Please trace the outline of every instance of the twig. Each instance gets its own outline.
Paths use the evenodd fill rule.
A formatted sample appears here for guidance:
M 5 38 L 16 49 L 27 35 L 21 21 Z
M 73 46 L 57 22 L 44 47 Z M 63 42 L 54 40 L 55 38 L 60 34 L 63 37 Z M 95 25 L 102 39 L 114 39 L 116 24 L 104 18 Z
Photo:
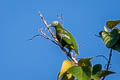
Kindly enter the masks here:
M 109 68 L 112 56 L 112 49 L 110 49 L 110 51 L 108 63 L 106 70 L 109 70 Z
M 68 57 L 72 60 L 72 62 L 76 64 L 77 62 L 76 58 L 72 57 L 74 56 L 68 55 L 69 54 L 66 50 L 61 44 L 62 43 L 59 43 L 56 37 L 56 35 L 54 35 L 54 34 L 50 28 L 49 27 L 51 24 L 48 25 L 42 14 L 41 15 L 40 10 L 38 13 L 41 19 L 47 28 L 49 33 L 51 34 L 54 40 L 53 40 L 46 35 L 42 30 L 40 30 L 41 34 L 41 36 L 42 36 L 46 39 L 50 40 L 51 41 L 60 47 L 61 49 L 66 55 Z
M 96 34 L 95 35 L 95 36 L 101 38 L 101 36 Z
M 62 13 L 60 16 L 58 14 L 57 16 L 61 23 L 64 28 L 64 21 Z
M 40 34 L 38 34 L 33 36 L 29 39 L 27 40 L 32 40 L 38 36 L 40 36 Z
M 38 13 L 43 22 L 47 28 L 49 33 L 51 34 L 53 38 L 57 41 L 56 37 L 50 28 L 49 29 L 50 24 L 48 25 L 42 14 L 41 15 L 40 10 Z
M 108 71 L 109 69 L 112 56 L 112 49 L 110 49 L 110 52 L 108 61 L 106 70 Z M 105 79 L 105 75 L 102 79 L 103 80 Z
M 51 41 L 55 44 L 58 45 L 58 43 L 54 40 L 53 40 L 49 37 L 47 36 L 45 32 L 44 33 L 42 29 L 40 29 L 41 36 L 40 34 L 40 36 L 44 37 L 46 39 Z
M 108 60 L 106 56 L 102 55 L 98 55 L 95 57 L 103 57 L 108 63 Z

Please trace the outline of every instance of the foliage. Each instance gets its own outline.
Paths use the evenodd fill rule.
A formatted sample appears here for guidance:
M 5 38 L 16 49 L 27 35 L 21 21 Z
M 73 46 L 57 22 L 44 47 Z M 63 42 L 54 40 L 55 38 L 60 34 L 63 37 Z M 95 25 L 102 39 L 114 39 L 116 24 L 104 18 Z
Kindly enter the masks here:
M 63 62 L 61 70 L 58 76 L 58 80 L 70 67 L 74 66 L 72 62 L 68 60 L 67 60 Z M 65 75 L 66 75 L 66 74 L 65 73 Z
M 102 65 L 101 64 L 97 64 L 93 66 L 92 65 L 90 60 L 93 58 L 83 58 L 81 59 L 77 62 L 79 63 L 73 66 L 72 61 L 65 60 L 62 65 L 62 67 L 59 75 L 58 76 L 58 80 L 60 79 L 61 80 L 72 80 L 76 79 L 81 80 L 100 80 L 100 78 L 114 73 L 115 72 L 110 71 L 102 70 Z
M 107 21 L 106 24 L 109 29 L 112 29 L 117 26 L 120 22 L 120 20 L 114 20 L 116 21 L 111 20 L 109 21 Z
M 110 26 L 106 26 L 111 29 L 112 29 L 109 33 L 107 29 L 106 31 L 106 27 L 105 29 L 104 27 L 105 31 L 102 31 L 99 33 L 105 44 L 107 48 L 111 48 L 119 52 L 120 52 L 120 29 L 119 29 L 116 27 L 115 26 L 111 28 L 111 26 L 109 25 Z M 115 25 L 117 25 L 118 21 L 117 22 L 115 21 L 113 22 L 111 22 Z M 108 20 L 109 24 L 111 23 L 109 21 Z M 108 23 L 107 22 L 107 24 L 108 24 Z

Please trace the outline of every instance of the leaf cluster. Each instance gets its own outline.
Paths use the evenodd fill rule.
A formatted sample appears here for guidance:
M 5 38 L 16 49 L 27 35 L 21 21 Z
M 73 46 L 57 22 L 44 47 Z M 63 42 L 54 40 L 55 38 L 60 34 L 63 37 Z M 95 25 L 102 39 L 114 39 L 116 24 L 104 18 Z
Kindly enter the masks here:
M 67 60 L 64 61 L 61 68 L 61 71 L 59 72 L 57 80 L 76 80 L 74 79 L 81 80 L 99 80 L 103 77 L 114 73 L 114 72 L 103 70 L 102 69 L 102 65 L 101 64 L 97 64 L 93 66 L 92 65 L 90 59 L 91 61 L 92 57 L 88 58 L 84 58 L 80 59 L 76 65 L 74 65 L 71 61 Z
M 108 31 L 106 27 L 104 25 L 104 30 L 106 31 L 102 31 L 99 33 L 101 37 L 104 42 L 104 44 L 105 44 L 107 48 L 111 48 L 119 52 L 120 52 L 120 29 L 116 27 L 120 22 L 119 20 L 115 21 L 109 21 L 106 23 L 108 28 L 112 30 L 109 32 Z

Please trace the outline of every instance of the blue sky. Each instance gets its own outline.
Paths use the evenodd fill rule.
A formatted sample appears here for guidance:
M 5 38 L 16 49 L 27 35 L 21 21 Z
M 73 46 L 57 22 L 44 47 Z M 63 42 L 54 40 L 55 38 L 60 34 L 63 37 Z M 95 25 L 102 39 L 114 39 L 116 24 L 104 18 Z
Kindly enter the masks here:
M 103 30 L 103 26 L 104 26 L 106 21 L 109 20 L 115 20 L 120 19 L 120 9 L 119 11 L 120 6 L 119 5 L 120 1 L 118 0 L 18 0 L 1 0 L 0 3 L 0 37 L 1 35 L 0 44 L 0 80 L 56 80 L 58 74 L 61 67 L 62 63 L 63 60 L 67 59 L 63 52 L 55 45 L 49 41 L 41 37 L 38 37 L 31 41 L 27 41 L 30 37 L 36 34 L 38 34 L 37 29 L 44 26 L 37 12 L 39 9 L 43 14 L 46 19 L 50 24 L 53 20 L 57 20 L 57 16 L 55 15 L 60 15 L 62 12 L 64 19 L 64 25 L 67 30 L 73 34 L 76 40 L 77 44 L 82 44 L 79 49 L 80 53 L 80 58 L 85 57 L 89 57 L 93 56 L 102 55 L 108 56 L 110 50 L 106 48 L 102 40 L 94 35 L 99 34 L 99 31 Z M 120 55 L 117 51 L 113 51 L 113 54 L 111 64 L 111 70 L 116 72 L 116 74 L 107 77 L 106 80 L 118 80 L 120 77 L 120 68 L 119 70 L 120 65 L 119 63 L 120 59 Z M 92 61 L 93 64 L 99 63 L 103 65 L 103 69 L 106 63 L 105 59 L 101 58 L 94 58 Z

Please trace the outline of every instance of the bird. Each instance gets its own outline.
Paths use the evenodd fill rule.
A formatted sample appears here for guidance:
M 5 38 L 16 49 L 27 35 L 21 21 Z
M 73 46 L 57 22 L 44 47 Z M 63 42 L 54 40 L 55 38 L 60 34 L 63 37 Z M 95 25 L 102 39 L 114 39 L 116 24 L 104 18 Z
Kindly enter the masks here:
M 120 22 L 120 20 L 116 20 L 116 21 L 111 20 L 106 22 L 107 27 L 111 29 L 117 26 Z
M 71 51 L 74 50 L 76 54 L 79 54 L 77 45 L 75 40 L 71 33 L 70 33 L 65 29 L 64 29 L 60 23 L 58 22 L 60 21 L 53 21 L 50 26 L 51 28 L 51 26 L 55 28 L 56 33 L 56 37 L 59 43 L 61 43 L 62 46 L 67 48 L 69 50 L 68 54 L 70 54 Z

